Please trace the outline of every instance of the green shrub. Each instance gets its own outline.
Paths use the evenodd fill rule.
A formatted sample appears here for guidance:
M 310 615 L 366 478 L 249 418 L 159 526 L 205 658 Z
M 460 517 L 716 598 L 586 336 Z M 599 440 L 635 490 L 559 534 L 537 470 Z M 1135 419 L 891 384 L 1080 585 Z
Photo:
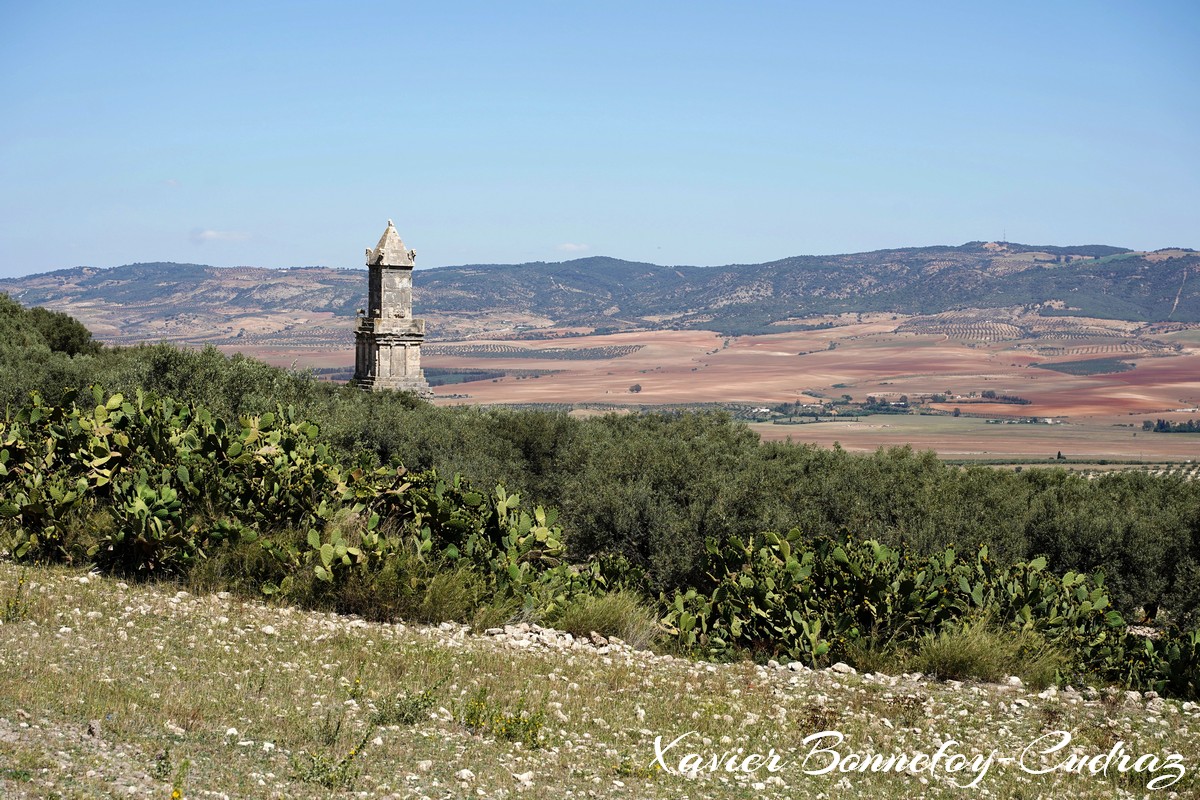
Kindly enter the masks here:
M 231 591 L 253 596 L 261 594 L 264 586 L 276 586 L 288 575 L 286 565 L 265 549 L 259 541 L 246 541 L 236 540 L 208 550 L 205 558 L 198 559 L 186 576 L 192 593 L 199 594 L 221 591 Z M 273 535 L 277 541 L 288 538 L 289 531 Z
M 390 698 L 386 698 L 378 702 L 370 720 L 371 726 L 412 725 L 428 719 L 429 713 L 435 705 L 438 685 L 418 692 L 410 692 Z
M 1028 632 L 1015 632 L 997 627 L 985 618 L 976 622 L 924 635 L 916 643 L 915 651 L 908 663 L 909 668 L 941 679 L 972 680 L 995 682 L 1010 674 L 1018 676 L 1027 684 L 1039 689 L 1054 684 L 1069 666 L 1070 660 L 1062 651 L 1046 642 L 1039 634 Z
M 480 688 L 466 702 L 459 711 L 457 718 L 460 724 L 470 732 L 478 734 L 489 734 L 501 740 L 521 743 L 525 749 L 536 749 L 540 747 L 541 732 L 545 721 L 543 712 L 531 712 L 519 706 L 511 711 L 500 706 L 497 702 L 490 699 L 486 688 Z
M 15 585 L 0 602 L 0 622 L 7 624 L 23 621 L 28 617 L 30 609 L 30 602 L 25 590 L 27 579 L 26 573 L 23 569 L 18 575 Z
M 569 603 L 551 623 L 558 629 L 569 632 L 576 636 L 585 637 L 593 632 L 618 638 L 636 649 L 643 649 L 652 645 L 657 639 L 659 628 L 655 613 L 643 603 L 637 595 L 627 590 L 617 590 L 602 595 L 581 597 Z
M 435 623 L 446 621 L 468 621 L 485 596 L 486 590 L 483 579 L 469 566 L 461 565 L 451 570 L 434 574 L 423 586 L 419 603 L 414 610 L 412 617 L 413 621 Z
M 27 321 L 42 337 L 51 350 L 69 355 L 94 355 L 100 352 L 102 345 L 93 340 L 91 332 L 81 323 L 64 313 L 52 311 L 39 307 L 26 309 L 25 316 Z
M 909 671 L 908 664 L 910 653 L 907 648 L 890 639 L 886 640 L 879 636 L 865 637 L 850 643 L 844 653 L 844 659 L 862 673 L 880 673 L 894 675 Z
M 304 763 L 300 758 L 293 757 L 292 765 L 297 778 L 303 782 L 317 784 L 332 790 L 353 791 L 363 768 L 359 765 L 367 743 L 374 732 L 375 728 L 370 725 L 362 736 L 346 755 L 338 759 L 322 754 L 305 753 L 308 763 Z
M 478 606 L 471 616 L 470 623 L 472 630 L 477 633 L 510 624 L 518 624 L 522 622 L 535 623 L 541 623 L 541 619 L 532 608 L 524 606 L 519 598 L 511 596 L 503 597 L 493 595 L 488 601 Z
M 1127 663 L 1128 650 L 1122 641 L 1123 617 L 1111 610 L 1102 577 L 1068 573 L 1060 577 L 1048 572 L 1044 558 L 1000 568 L 982 546 L 972 558 L 960 558 L 953 547 L 927 558 L 912 558 L 876 542 L 819 540 L 809 543 L 795 529 L 784 536 L 769 532 L 745 542 L 734 538 L 723 546 L 709 539 L 709 573 L 716 586 L 709 595 L 693 589 L 662 598 L 667 609 L 663 622 L 680 644 L 719 658 L 733 658 L 747 652 L 760 656 L 775 655 L 819 665 L 838 658 L 862 658 L 882 642 L 895 646 L 923 637 L 922 646 L 934 653 L 941 637 L 983 618 L 990 622 L 975 633 L 982 635 L 992 626 L 1024 637 L 1041 637 L 1070 653 L 1077 666 L 1109 672 Z

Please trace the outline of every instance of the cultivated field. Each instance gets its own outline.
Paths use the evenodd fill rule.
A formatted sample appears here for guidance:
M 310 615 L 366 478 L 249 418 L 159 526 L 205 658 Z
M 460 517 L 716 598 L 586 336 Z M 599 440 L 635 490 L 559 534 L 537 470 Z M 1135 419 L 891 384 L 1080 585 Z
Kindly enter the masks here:
M 960 418 L 890 415 L 804 426 L 757 424 L 753 427 L 766 439 L 790 438 L 861 450 L 903 443 L 936 450 L 948 457 L 1052 457 L 1155 460 L 1200 459 L 1200 435 L 1142 433 L 1142 420 L 1198 418 L 1200 403 L 1200 328 L 1178 325 L 1145 326 L 1127 322 L 1067 317 L 1041 317 L 1021 310 L 954 312 L 919 318 L 880 314 L 790 320 L 815 329 L 731 338 L 708 331 L 660 331 L 580 336 L 577 331 L 538 331 L 538 338 L 430 342 L 423 364 L 443 370 L 509 371 L 507 376 L 438 387 L 439 403 L 542 404 L 594 408 L 711 404 L 769 408 L 784 403 L 827 403 L 848 394 L 856 404 L 871 395 L 886 402 L 918 398 L 926 410 L 950 414 L 958 407 Z M 286 347 L 224 345 L 223 350 L 241 350 L 278 364 L 327 368 L 352 366 L 352 352 L 324 346 L 310 350 L 289 341 Z M 1028 399 L 1028 405 L 984 401 L 984 391 Z M 986 420 L 1051 419 L 1054 424 L 988 424 Z M 1124 371 L 1105 371 L 1118 362 L 1134 365 Z M 1039 368 L 1063 362 L 1069 372 Z
M 990 424 L 983 419 L 906 415 L 874 415 L 855 422 L 825 422 L 800 426 L 751 423 L 751 428 L 768 440 L 786 439 L 832 446 L 836 443 L 849 451 L 866 452 L 881 447 L 910 445 L 919 450 L 932 449 L 947 459 L 1044 459 L 1047 464 L 1055 465 L 1058 454 L 1071 461 L 1084 459 L 1185 461 L 1200 458 L 1200 437 L 1180 434 L 1153 434 L 1113 427 L 1111 423 L 1090 421 L 1058 424 Z

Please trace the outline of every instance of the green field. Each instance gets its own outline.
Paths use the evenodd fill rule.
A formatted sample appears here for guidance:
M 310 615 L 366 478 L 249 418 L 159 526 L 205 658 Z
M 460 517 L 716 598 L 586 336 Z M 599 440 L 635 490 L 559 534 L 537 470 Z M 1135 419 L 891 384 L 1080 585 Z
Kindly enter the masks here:
M 1036 364 L 1037 367 L 1072 375 L 1091 375 L 1119 373 L 1135 369 L 1135 365 L 1123 360 L 1112 358 L 1100 358 L 1063 362 Z

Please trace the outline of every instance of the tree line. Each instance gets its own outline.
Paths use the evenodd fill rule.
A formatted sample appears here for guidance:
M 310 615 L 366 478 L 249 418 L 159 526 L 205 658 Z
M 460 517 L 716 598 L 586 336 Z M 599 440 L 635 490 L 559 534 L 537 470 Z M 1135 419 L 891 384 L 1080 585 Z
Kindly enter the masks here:
M 1190 419 L 1186 421 L 1175 422 L 1160 418 L 1155 421 L 1145 420 L 1142 427 L 1144 431 L 1174 433 L 1200 433 L 1200 420 Z

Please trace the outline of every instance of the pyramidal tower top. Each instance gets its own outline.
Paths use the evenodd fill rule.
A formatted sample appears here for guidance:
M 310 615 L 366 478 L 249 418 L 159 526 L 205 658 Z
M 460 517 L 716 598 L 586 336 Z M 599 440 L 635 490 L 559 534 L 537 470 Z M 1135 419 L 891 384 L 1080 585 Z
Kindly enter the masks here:
M 407 250 L 392 220 L 389 219 L 385 230 L 374 250 L 368 248 L 366 252 L 368 266 L 411 267 L 415 265 L 416 250 Z
M 412 276 L 416 253 L 406 248 L 390 219 L 375 249 L 366 248 L 366 260 L 368 268 L 368 303 L 356 329 L 355 381 L 361 389 L 376 391 L 386 389 L 416 392 L 424 396 L 432 395 L 420 365 L 420 347 L 424 338 L 424 320 L 412 317 Z

